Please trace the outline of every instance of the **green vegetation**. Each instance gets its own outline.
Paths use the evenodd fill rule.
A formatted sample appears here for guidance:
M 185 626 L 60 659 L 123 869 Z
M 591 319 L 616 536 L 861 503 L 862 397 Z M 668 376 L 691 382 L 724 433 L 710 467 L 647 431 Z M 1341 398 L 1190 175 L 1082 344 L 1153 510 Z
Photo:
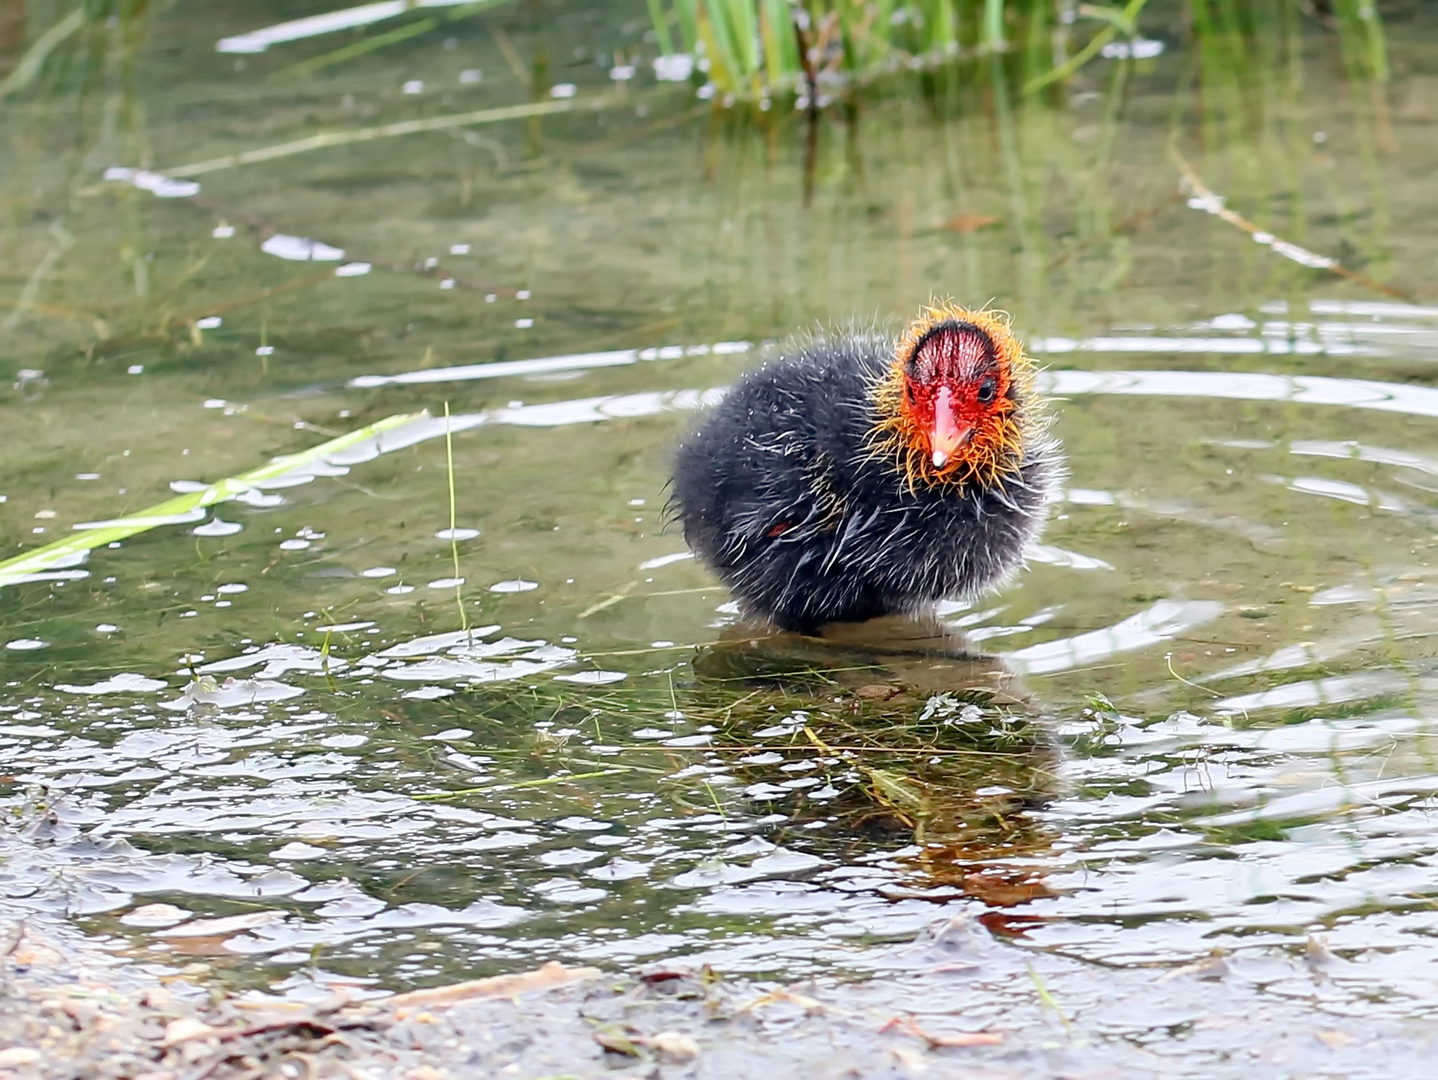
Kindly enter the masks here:
M 980 51 L 1000 51 L 1048 32 L 1053 6 L 1048 2 L 1016 4 L 1002 0 L 918 0 L 909 4 L 892 0 L 808 0 L 807 4 L 779 0 L 695 0 L 649 0 L 657 38 L 666 54 L 675 51 L 676 35 L 681 49 L 703 55 L 710 79 L 722 93 L 753 97 L 801 90 L 807 82 L 860 80 L 899 68 L 932 66 Z
M 994 54 L 1015 54 L 1023 65 L 1024 91 L 1031 93 L 1070 75 L 1111 46 L 1108 55 L 1143 57 L 1139 20 L 1149 0 L 1129 0 L 1125 5 L 1054 2 L 1047 0 L 647 0 L 657 42 L 664 54 L 693 53 L 718 93 L 738 99 L 762 100 L 778 95 L 806 95 L 814 87 L 821 95 L 904 71 L 925 71 Z M 1283 41 L 1283 28 L 1304 17 L 1296 0 L 1268 0 L 1238 5 L 1212 0 L 1190 0 L 1181 18 L 1198 42 L 1222 42 L 1243 57 L 1266 42 Z M 1387 47 L 1380 14 L 1367 0 L 1336 0 L 1326 24 L 1338 33 L 1345 59 L 1355 73 L 1388 79 Z

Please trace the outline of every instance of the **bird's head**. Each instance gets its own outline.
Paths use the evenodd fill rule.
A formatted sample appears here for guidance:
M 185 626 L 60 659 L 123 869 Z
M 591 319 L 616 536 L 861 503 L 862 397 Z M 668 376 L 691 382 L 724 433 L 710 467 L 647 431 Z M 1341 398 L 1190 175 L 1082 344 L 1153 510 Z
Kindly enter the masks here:
M 911 488 L 919 484 L 993 484 L 1017 468 L 1022 459 L 1032 367 L 1003 316 L 943 304 L 927 308 L 901 335 L 889 373 L 875 388 L 876 442 L 882 452 L 893 455 Z

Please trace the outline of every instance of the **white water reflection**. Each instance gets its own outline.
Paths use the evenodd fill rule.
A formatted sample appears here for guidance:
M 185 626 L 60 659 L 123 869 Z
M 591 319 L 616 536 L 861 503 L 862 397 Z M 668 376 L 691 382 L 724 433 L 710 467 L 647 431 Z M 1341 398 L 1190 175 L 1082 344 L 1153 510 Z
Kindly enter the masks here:
M 357 388 L 374 388 L 392 385 L 417 385 L 441 382 L 478 380 L 503 377 L 540 375 L 560 372 L 631 365 L 637 362 L 663 360 L 710 355 L 733 355 L 748 352 L 753 348 L 749 342 L 719 342 L 711 345 L 675 346 L 576 354 L 512 361 L 504 361 L 418 370 L 391 375 L 367 375 L 354 378 L 347 385 Z
M 177 179 L 144 169 L 136 169 L 120 166 L 113 166 L 105 170 L 103 177 L 107 181 L 128 183 L 139 189 L 148 191 L 160 198 L 181 198 L 190 197 L 200 192 L 200 184 L 196 181 Z
M 80 580 L 91 576 L 88 570 L 54 570 L 5 575 L 0 578 L 0 584 L 16 584 L 40 582 L 62 582 Z
M 693 552 L 687 551 L 682 551 L 655 557 L 644 561 L 639 564 L 639 569 L 649 570 L 659 568 L 694 558 Z
M 1297 682 L 1260 692 L 1223 699 L 1213 706 L 1217 712 L 1240 713 L 1272 708 L 1294 709 L 1336 705 L 1402 691 L 1412 681 L 1401 672 L 1392 669 Z
M 498 624 L 471 629 L 425 636 L 391 646 L 361 661 L 361 668 L 378 669 L 383 678 L 404 682 L 444 683 L 461 680 L 474 685 L 507 681 L 554 670 L 572 663 L 578 656 L 577 650 L 553 645 L 542 639 L 523 639 L 505 636 L 493 641 L 482 640 L 500 629 Z
M 276 24 L 242 34 L 220 39 L 216 45 L 216 52 L 237 54 L 254 54 L 266 51 L 270 46 L 361 27 L 399 16 L 413 9 L 454 7 L 469 4 L 475 7 L 474 0 L 384 0 L 377 2 L 333 11 Z
M 380 659 L 390 659 L 440 655 L 448 653 L 468 653 L 489 647 L 483 644 L 482 640 L 500 629 L 499 623 L 485 626 L 419 637 L 391 646 L 375 655 Z
M 276 233 L 264 240 L 261 245 L 261 251 L 279 258 L 291 261 L 337 261 L 344 258 L 345 250 L 308 238 Z
M 1314 314 L 1336 314 L 1369 317 L 1374 319 L 1387 318 L 1411 318 L 1438 319 L 1438 307 L 1414 305 L 1400 302 L 1321 299 L 1310 299 L 1307 303 L 1307 310 Z M 1290 311 L 1287 301 L 1266 302 L 1260 309 L 1264 314 L 1286 314 Z
M 1438 516 L 1431 508 L 1415 504 L 1397 494 L 1381 491 L 1371 491 L 1363 486 L 1326 477 L 1290 477 L 1262 475 L 1258 478 L 1267 482 L 1279 484 L 1296 493 L 1316 496 L 1368 507 L 1413 518 L 1432 520 Z
M 163 708 L 175 711 L 185 711 L 195 706 L 208 706 L 224 709 L 282 701 L 303 695 L 306 691 L 301 687 L 271 680 L 226 678 L 222 683 L 205 674 L 189 685 L 179 697 L 158 703 Z
M 1136 336 L 1107 336 L 1078 339 L 1059 337 L 1037 337 L 1027 343 L 1028 349 L 1035 354 L 1050 355 L 1075 352 L 1250 355 L 1320 355 L 1345 356 L 1378 355 L 1375 349 L 1339 342 L 1320 342 L 1271 338 L 1235 338 L 1156 336 Z
M 162 680 L 150 678 L 138 673 L 123 672 L 89 685 L 56 684 L 55 689 L 64 692 L 91 695 L 118 693 L 148 693 L 168 688 L 168 684 Z
M 337 672 L 349 667 L 348 662 L 341 657 L 303 646 L 289 643 L 275 643 L 263 646 L 251 646 L 240 655 L 203 664 L 197 670 L 203 674 L 227 673 L 258 667 L 254 678 L 260 680 L 278 679 L 290 672 Z M 188 669 L 182 669 L 179 674 L 187 673 Z
M 221 537 L 235 534 L 243 530 L 243 525 L 236 522 L 228 522 L 216 516 L 209 521 L 191 530 L 194 535 L 208 537 Z
M 1340 406 L 1438 418 L 1438 388 L 1367 380 L 1312 376 L 1294 376 L 1248 372 L 1094 371 L 1067 370 L 1042 373 L 1039 386 L 1044 393 L 1066 396 L 1086 394 L 1193 397 Z
M 1024 557 L 1026 561 L 1079 570 L 1112 570 L 1114 566 L 1102 559 L 1050 545 L 1032 543 L 1024 548 Z
M 1356 635 L 1313 642 L 1301 642 L 1280 647 L 1265 657 L 1240 663 L 1203 676 L 1200 682 L 1207 684 L 1233 678 L 1313 666 L 1329 662 L 1360 647 L 1371 644 L 1380 639 L 1380 634 Z M 1318 602 L 1318 596 L 1312 602 Z
M 1364 461 L 1410 469 L 1438 476 L 1438 458 L 1409 451 L 1362 444 L 1355 441 L 1307 440 L 1295 440 L 1289 444 L 1289 453 L 1301 456 L 1311 456 Z
M 1358 505 L 1368 506 L 1374 504 L 1374 499 L 1367 489 L 1359 485 L 1323 477 L 1296 477 L 1287 483 L 1288 489 L 1300 493 L 1312 494 Z M 1283 478 L 1277 478 L 1281 483 Z
M 623 681 L 628 678 L 626 672 L 603 670 L 592 670 L 554 676 L 555 681 L 567 682 L 582 685 L 607 685 Z
M 1122 653 L 1145 648 L 1173 638 L 1217 618 L 1225 607 L 1218 601 L 1166 599 L 1112 626 L 1071 637 L 1046 642 L 1001 655 L 1006 664 L 1022 674 L 1049 674 L 1090 665 Z
M 505 594 L 526 592 L 535 590 L 539 588 L 539 583 L 522 579 L 507 579 L 493 583 L 489 587 L 490 592 Z
M 76 523 L 73 528 L 78 531 L 96 530 L 130 526 L 146 529 L 167 525 L 186 524 L 205 520 L 209 515 L 209 511 L 204 505 L 173 514 L 128 517 Z

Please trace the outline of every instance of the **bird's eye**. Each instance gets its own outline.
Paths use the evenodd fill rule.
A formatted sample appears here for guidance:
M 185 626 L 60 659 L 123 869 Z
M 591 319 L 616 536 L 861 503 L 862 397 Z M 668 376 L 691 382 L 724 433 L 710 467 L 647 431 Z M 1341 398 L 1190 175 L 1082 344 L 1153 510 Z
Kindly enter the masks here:
M 990 404 L 995 400 L 997 392 L 997 383 L 994 378 L 990 377 L 984 379 L 978 388 L 977 397 L 979 402 L 983 404 Z

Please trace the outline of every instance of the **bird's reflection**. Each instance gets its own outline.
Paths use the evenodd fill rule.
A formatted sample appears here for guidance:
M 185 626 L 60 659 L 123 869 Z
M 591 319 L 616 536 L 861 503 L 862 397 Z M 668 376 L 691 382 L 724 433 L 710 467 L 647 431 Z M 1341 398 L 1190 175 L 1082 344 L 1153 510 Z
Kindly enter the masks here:
M 784 789 L 785 844 L 824 849 L 827 855 L 852 858 L 871 844 L 902 848 L 895 858 L 907 871 L 898 895 L 951 895 L 955 888 L 992 906 L 997 929 L 1020 933 L 1024 917 L 999 911 L 1048 893 L 1031 857 L 1048 849 L 1054 836 L 1038 813 L 1057 791 L 1059 752 L 1050 730 L 1016 675 L 997 657 L 982 654 L 935 618 L 889 617 L 865 622 L 831 624 L 816 636 L 802 636 L 753 625 L 734 625 L 696 658 L 697 689 L 719 688 L 734 701 L 724 739 L 734 752 L 733 771 L 754 792 Z

